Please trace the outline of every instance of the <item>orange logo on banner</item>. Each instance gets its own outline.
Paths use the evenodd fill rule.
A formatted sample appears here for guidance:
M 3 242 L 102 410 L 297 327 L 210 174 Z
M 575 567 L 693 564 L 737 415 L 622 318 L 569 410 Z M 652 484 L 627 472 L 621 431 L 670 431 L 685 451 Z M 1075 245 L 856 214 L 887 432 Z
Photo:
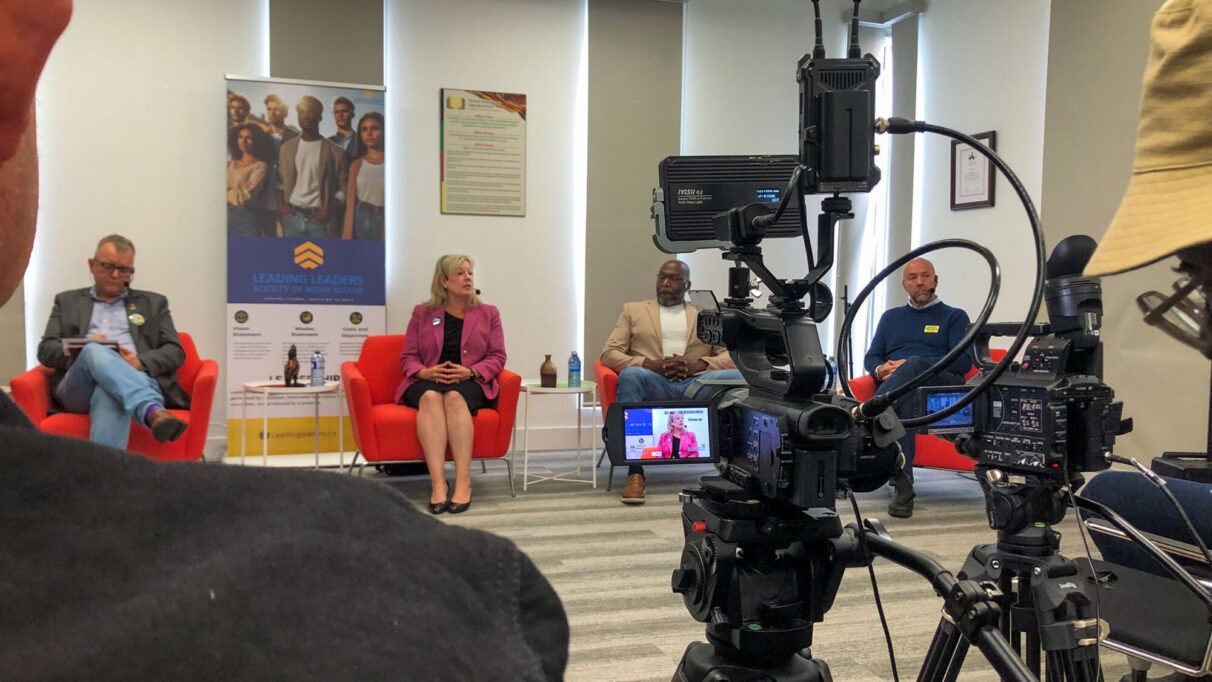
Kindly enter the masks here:
M 323 249 L 311 242 L 305 242 L 294 249 L 294 260 L 297 265 L 304 269 L 314 269 L 322 265 L 324 261 L 324 254 Z

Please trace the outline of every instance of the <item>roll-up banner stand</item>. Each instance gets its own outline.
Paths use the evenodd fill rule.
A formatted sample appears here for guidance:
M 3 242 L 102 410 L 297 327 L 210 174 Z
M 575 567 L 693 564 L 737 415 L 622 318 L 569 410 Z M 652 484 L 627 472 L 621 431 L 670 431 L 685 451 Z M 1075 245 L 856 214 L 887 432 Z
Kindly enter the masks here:
M 384 87 L 227 76 L 227 315 L 228 457 L 260 456 L 265 443 L 270 455 L 314 453 L 318 429 L 320 453 L 354 450 L 348 417 L 343 429 L 345 444 L 338 444 L 338 415 L 342 413 L 336 392 L 322 394 L 317 425 L 314 395 L 276 395 L 270 398 L 267 434 L 262 419 L 264 406 L 258 394 L 243 395 L 246 382 L 282 382 L 290 348 L 296 348 L 301 383 L 311 382 L 311 358 L 317 349 L 325 354 L 325 380 L 338 383 L 341 363 L 356 359 L 367 336 L 385 333 L 385 233 L 389 227 L 386 214 L 385 93 Z M 241 421 L 246 397 L 248 421 Z

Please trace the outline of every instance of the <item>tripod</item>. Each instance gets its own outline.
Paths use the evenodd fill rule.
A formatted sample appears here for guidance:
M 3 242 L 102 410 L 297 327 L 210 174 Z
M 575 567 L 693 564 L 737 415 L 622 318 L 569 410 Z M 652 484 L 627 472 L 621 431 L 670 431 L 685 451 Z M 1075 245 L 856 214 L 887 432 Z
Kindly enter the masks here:
M 1034 679 L 996 627 L 1001 612 L 996 601 L 1002 596 L 994 586 L 955 579 L 931 558 L 888 539 L 878 522 L 868 521 L 864 541 L 853 524 L 843 529 L 835 511 L 823 508 L 803 509 L 766 499 L 755 499 L 741 487 L 720 477 L 705 477 L 697 489 L 687 489 L 681 494 L 686 542 L 679 568 L 673 572 L 673 591 L 683 594 L 685 605 L 695 619 L 706 623 L 707 642 L 690 643 L 679 663 L 672 682 L 832 682 L 829 665 L 811 655 L 813 627 L 831 607 L 846 568 L 866 565 L 875 556 L 882 556 L 927 578 L 944 599 L 944 610 L 955 624 L 956 639 L 975 644 L 1004 679 L 1019 682 Z
M 706 622 L 708 643 L 696 642 L 688 646 L 672 680 L 676 682 L 696 682 L 700 680 L 778 680 L 784 682 L 831 682 L 829 666 L 809 653 L 814 622 L 819 622 L 833 602 L 848 558 L 857 556 L 852 536 L 844 535 L 838 515 L 827 509 L 799 510 L 783 503 L 756 498 L 734 483 L 718 477 L 704 477 L 699 488 L 682 492 L 685 544 L 679 568 L 673 572 L 673 590 L 682 594 L 686 607 L 696 620 Z
M 999 532 L 997 543 L 977 546 L 970 553 L 958 578 L 994 582 L 1005 597 L 1000 627 L 1016 653 L 1025 656 L 1027 668 L 1039 679 L 1042 659 L 1046 682 L 1096 682 L 1102 679 L 1098 663 L 1099 621 L 1095 618 L 1089 566 L 1071 561 L 1058 553 L 1060 534 L 1051 527 L 1064 517 L 1066 504 L 1061 482 L 1050 476 L 1028 474 L 1023 483 L 1005 483 L 1002 471 L 981 465 L 975 469 L 984 493 L 990 526 Z M 956 680 L 968 649 L 955 624 L 945 616 L 940 622 L 919 675 L 919 680 Z

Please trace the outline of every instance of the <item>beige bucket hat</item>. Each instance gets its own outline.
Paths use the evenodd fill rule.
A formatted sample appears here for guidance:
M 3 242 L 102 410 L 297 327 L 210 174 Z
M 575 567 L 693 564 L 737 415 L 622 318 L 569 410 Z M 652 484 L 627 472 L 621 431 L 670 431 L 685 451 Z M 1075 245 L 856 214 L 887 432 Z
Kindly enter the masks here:
M 1114 274 L 1152 263 L 1187 247 L 1212 240 L 1212 0 L 1169 0 L 1154 16 L 1151 29 L 1151 50 L 1144 76 L 1140 117 L 1132 178 L 1114 218 L 1084 273 L 1089 276 Z

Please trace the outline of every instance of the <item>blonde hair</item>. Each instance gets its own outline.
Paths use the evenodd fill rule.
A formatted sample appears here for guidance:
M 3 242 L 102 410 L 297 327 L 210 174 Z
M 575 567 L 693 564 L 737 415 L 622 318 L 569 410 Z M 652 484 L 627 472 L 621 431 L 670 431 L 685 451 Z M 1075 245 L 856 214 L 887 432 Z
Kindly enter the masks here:
M 447 300 L 447 291 L 442 285 L 440 278 L 444 277 L 448 279 L 457 273 L 461 263 L 466 262 L 474 269 L 475 263 L 470 256 L 463 254 L 447 254 L 438 258 L 431 284 L 431 296 L 423 305 L 428 308 L 436 308 L 444 306 Z M 473 307 L 480 304 L 478 297 L 473 290 L 468 301 L 468 307 Z
M 673 418 L 675 415 L 679 416 L 683 418 L 683 430 L 685 430 L 685 418 L 683 412 L 674 410 L 676 411 L 670 411 L 667 416 L 667 430 L 672 433 L 673 429 Z

